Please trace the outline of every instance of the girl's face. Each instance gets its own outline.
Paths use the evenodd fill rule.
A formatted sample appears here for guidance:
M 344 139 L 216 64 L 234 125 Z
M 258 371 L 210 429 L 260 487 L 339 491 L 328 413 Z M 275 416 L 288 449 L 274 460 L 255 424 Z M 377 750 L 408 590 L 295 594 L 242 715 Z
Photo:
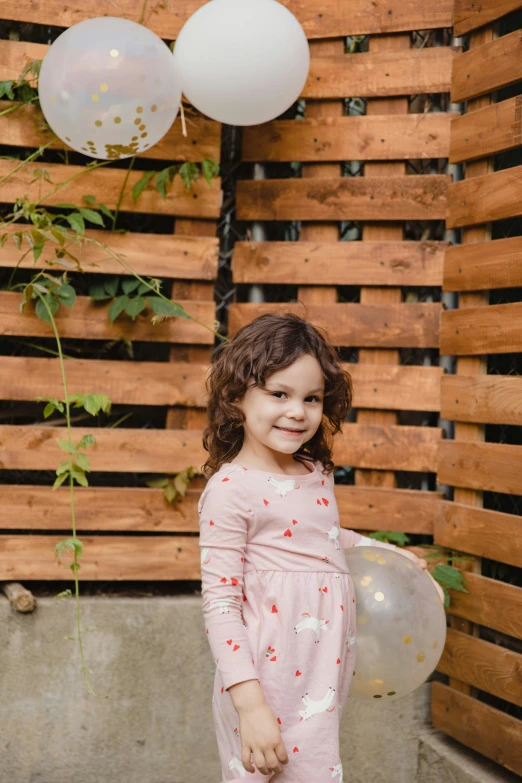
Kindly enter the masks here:
M 247 390 L 241 399 L 235 403 L 245 415 L 244 430 L 244 440 L 242 451 L 258 457 L 270 457 L 270 451 L 291 455 L 305 443 L 311 439 L 321 424 L 325 381 L 321 366 L 315 356 L 303 355 L 294 361 L 291 365 L 268 376 L 266 380 L 266 391 L 254 385 L 254 379 L 250 377 Z

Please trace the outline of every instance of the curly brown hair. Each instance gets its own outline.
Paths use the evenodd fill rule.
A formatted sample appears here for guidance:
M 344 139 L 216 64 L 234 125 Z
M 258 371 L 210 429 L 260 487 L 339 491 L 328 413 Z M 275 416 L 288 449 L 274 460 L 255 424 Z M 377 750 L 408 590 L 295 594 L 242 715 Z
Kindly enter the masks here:
M 267 378 L 274 372 L 286 368 L 303 355 L 313 355 L 321 365 L 325 379 L 325 387 L 322 422 L 313 437 L 299 448 L 294 454 L 320 461 L 323 465 L 323 473 L 330 473 L 334 468 L 332 457 L 333 436 L 340 431 L 352 406 L 353 389 L 350 374 L 342 368 L 338 354 L 318 328 L 296 314 L 264 314 L 240 329 L 233 338 L 220 346 L 206 381 L 208 400 L 207 409 L 208 423 L 203 432 L 203 445 L 209 455 L 202 469 L 204 476 L 210 478 L 224 463 L 232 460 L 242 448 L 244 436 L 244 413 L 232 402 L 245 394 L 250 376 L 260 388 L 264 389 Z

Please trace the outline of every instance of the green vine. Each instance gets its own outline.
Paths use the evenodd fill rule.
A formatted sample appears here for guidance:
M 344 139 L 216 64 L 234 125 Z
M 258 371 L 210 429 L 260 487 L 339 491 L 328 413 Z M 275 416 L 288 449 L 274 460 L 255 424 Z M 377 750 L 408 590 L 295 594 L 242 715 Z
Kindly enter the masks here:
M 126 171 L 114 212 L 91 194 L 81 197 L 86 206 L 67 203 L 57 204 L 58 213 L 50 212 L 41 204 L 76 178 L 108 164 L 113 161 L 93 161 L 64 181 L 54 185 L 47 169 L 38 167 L 33 172 L 32 182 L 39 181 L 39 199 L 31 202 L 27 196 L 16 199 L 12 212 L 0 221 L 0 248 L 11 240 L 21 255 L 10 276 L 6 290 L 22 289 L 21 313 L 29 302 L 36 300 L 34 314 L 52 326 L 58 352 L 46 350 L 59 357 L 64 399 L 37 397 L 36 401 L 46 403 L 43 413 L 45 420 L 57 411 L 65 416 L 67 437 L 56 441 L 67 456 L 57 467 L 52 491 L 69 482 L 72 535 L 56 544 L 54 550 L 60 563 L 64 553 L 72 553 L 72 561 L 69 566 L 74 576 L 76 612 L 76 636 L 67 638 L 78 642 L 81 660 L 81 670 L 89 692 L 97 698 L 109 698 L 96 693 L 91 684 L 84 654 L 83 634 L 96 629 L 81 627 L 80 595 L 78 574 L 84 545 L 76 534 L 75 484 L 88 488 L 89 459 L 86 450 L 97 442 L 92 434 L 84 435 L 77 443 L 72 440 L 71 408 L 83 408 L 89 416 L 111 413 L 111 400 L 103 394 L 68 394 L 63 352 L 55 316 L 61 306 L 72 308 L 76 301 L 76 290 L 68 278 L 70 271 L 84 273 L 76 248 L 81 249 L 90 243 L 101 249 L 121 266 L 123 272 L 131 276 L 120 281 L 120 276 L 112 276 L 90 287 L 90 296 L 95 301 L 112 300 L 108 313 L 111 326 L 122 313 L 134 319 L 147 307 L 153 312 L 151 322 L 155 325 L 166 319 L 178 317 L 192 320 L 222 339 L 228 339 L 217 331 L 218 321 L 211 328 L 186 312 L 180 304 L 173 302 L 161 293 L 162 280 L 154 278 L 143 279 L 122 257 L 99 239 L 85 235 L 86 223 L 106 229 L 105 219 L 110 220 L 114 232 L 130 173 L 135 160 L 133 156 Z M 169 166 L 161 171 L 145 172 L 131 190 L 134 203 L 148 186 L 154 184 L 158 193 L 165 199 L 177 173 L 188 191 L 201 172 L 209 186 L 219 172 L 219 165 L 211 159 L 205 159 L 199 166 L 192 162 Z M 37 80 L 42 61 L 34 61 L 27 65 L 17 80 L 0 82 L 0 96 L 17 103 L 0 112 L 0 116 L 11 113 L 21 106 L 38 102 L 38 89 L 32 82 Z M 148 486 L 162 488 L 165 499 L 170 503 L 183 498 L 190 480 L 199 472 L 191 466 L 176 475 L 150 480 Z M 30 253 L 34 265 L 38 262 L 64 269 L 59 277 L 49 273 L 45 267 L 36 273 L 28 283 L 13 284 L 15 272 Z M 17 162 L 16 166 L 0 179 L 0 185 L 29 163 L 39 158 L 54 141 L 50 141 L 21 161 L 11 156 L 3 157 Z M 56 600 L 73 597 L 72 591 L 67 589 L 55 595 Z M 42 196 L 43 183 L 49 183 L 53 187 Z M 25 221 L 24 227 L 14 226 L 20 221 Z M 40 259 L 50 249 L 50 257 Z M 147 2 L 141 11 L 144 17 Z

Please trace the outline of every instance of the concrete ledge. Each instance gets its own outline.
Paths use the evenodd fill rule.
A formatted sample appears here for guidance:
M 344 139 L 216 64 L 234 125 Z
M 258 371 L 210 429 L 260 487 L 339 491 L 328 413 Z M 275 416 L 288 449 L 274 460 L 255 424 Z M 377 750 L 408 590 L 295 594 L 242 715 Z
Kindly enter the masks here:
M 134 598 L 112 597 L 82 597 L 82 627 L 95 626 L 96 630 L 84 636 L 85 654 L 95 691 L 108 699 L 97 699 L 88 693 L 80 669 L 78 645 L 64 637 L 75 636 L 75 601 L 40 598 L 35 612 L 26 615 L 13 612 L 6 598 L 0 595 L 0 783 L 218 783 L 222 780 L 212 718 L 212 691 L 214 665 L 204 629 L 200 596 L 185 596 Z M 430 684 L 426 684 L 398 702 L 379 703 L 348 699 L 341 724 L 341 751 L 346 783 L 511 783 L 512 777 L 501 777 L 490 762 L 430 733 Z
M 496 763 L 465 747 L 449 737 L 436 731 L 429 731 L 419 737 L 419 749 L 418 783 L 520 783 L 520 777 L 506 770 Z

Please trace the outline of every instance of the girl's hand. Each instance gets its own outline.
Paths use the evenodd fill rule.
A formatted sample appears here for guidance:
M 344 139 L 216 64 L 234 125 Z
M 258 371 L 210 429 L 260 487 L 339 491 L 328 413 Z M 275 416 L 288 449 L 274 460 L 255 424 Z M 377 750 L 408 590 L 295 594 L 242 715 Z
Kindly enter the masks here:
M 445 599 L 444 592 L 439 584 L 431 575 L 427 570 L 428 566 L 426 560 L 418 558 L 413 552 L 401 548 L 400 550 L 401 554 L 409 559 L 421 568 L 426 571 L 436 588 L 440 599 L 443 604 Z
M 253 753 L 255 766 L 262 774 L 279 773 L 283 772 L 283 765 L 288 764 L 288 755 L 283 742 L 277 721 L 271 709 L 266 703 L 238 711 L 240 724 L 239 725 L 242 751 L 242 762 L 246 771 L 253 773 L 256 772 L 250 760 Z

